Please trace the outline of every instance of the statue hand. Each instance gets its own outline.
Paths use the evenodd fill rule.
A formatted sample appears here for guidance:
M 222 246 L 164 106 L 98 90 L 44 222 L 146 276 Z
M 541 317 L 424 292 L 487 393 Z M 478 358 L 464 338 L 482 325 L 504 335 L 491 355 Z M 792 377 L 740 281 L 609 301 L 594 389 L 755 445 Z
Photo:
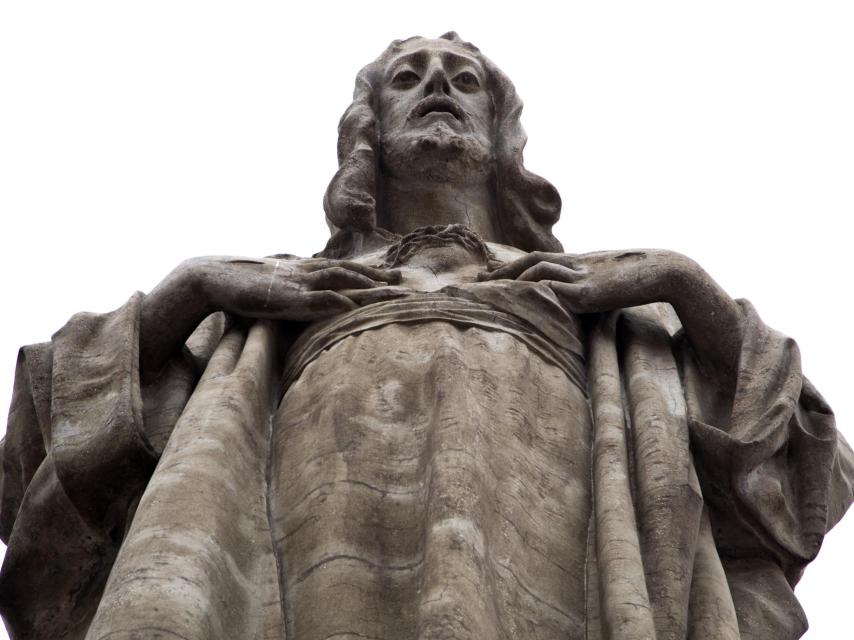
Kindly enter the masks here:
M 208 311 L 222 310 L 245 317 L 268 318 L 303 321 L 311 321 L 353 309 L 359 305 L 401 295 L 398 288 L 387 286 L 400 281 L 400 272 L 380 269 L 350 261 L 320 258 L 260 259 L 229 257 L 207 257 L 191 260 L 188 266 L 189 278 L 196 283 L 196 288 L 206 293 Z
M 607 251 L 576 255 L 559 253 L 533 252 L 483 275 L 482 280 L 509 279 L 546 282 L 570 310 L 577 313 L 599 312 L 655 302 L 675 302 L 690 279 L 702 272 L 693 261 L 678 253 L 661 250 L 632 250 L 628 251 Z
M 306 321 L 316 320 L 353 309 L 360 305 L 402 295 L 401 288 L 386 285 L 399 281 L 400 272 L 378 269 L 348 261 L 321 259 L 260 259 L 225 257 L 203 257 L 185 261 L 152 290 L 143 300 L 140 319 L 140 364 L 144 375 L 156 375 L 160 368 L 206 316 L 217 311 L 224 311 L 245 317 Z
M 557 253 L 534 252 L 483 275 L 482 279 L 512 279 L 545 282 L 571 311 L 578 313 L 601 312 L 656 302 L 666 302 L 672 304 L 697 355 L 726 376 L 731 376 L 737 369 L 743 334 L 742 314 L 739 306 L 697 263 L 681 254 L 662 250 L 632 250 L 599 252 L 577 255 Z

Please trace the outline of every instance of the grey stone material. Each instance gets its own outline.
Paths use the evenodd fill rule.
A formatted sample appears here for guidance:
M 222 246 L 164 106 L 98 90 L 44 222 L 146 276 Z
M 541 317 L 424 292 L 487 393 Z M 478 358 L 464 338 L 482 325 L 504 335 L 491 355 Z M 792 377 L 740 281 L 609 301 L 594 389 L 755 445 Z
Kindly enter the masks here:
M 77 314 L 47 342 L 20 351 L 0 477 L 0 536 L 9 546 L 0 576 L 0 612 L 13 639 L 380 639 L 795 640 L 807 625 L 792 588 L 853 499 L 854 455 L 835 427 L 833 412 L 802 373 L 796 343 L 766 326 L 748 301 L 731 299 L 698 264 L 685 256 L 658 248 L 567 254 L 550 230 L 560 216 L 561 198 L 550 183 L 524 169 L 520 101 L 509 79 L 474 46 L 453 34 L 395 41 L 357 76 L 354 98 L 339 124 L 338 167 L 323 201 L 331 236 L 325 249 L 310 259 L 284 254 L 263 258 L 208 256 L 184 261 L 148 294 L 137 293 L 111 314 Z

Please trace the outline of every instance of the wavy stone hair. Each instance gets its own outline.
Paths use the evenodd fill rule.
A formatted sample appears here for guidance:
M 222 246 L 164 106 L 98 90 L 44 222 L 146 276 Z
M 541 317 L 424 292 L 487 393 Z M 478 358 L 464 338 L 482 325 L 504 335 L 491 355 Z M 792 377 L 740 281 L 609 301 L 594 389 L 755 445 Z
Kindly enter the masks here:
M 340 120 L 337 150 L 339 167 L 324 196 L 324 208 L 332 236 L 321 256 L 343 258 L 381 245 L 398 237 L 377 226 L 376 206 L 381 185 L 380 160 L 381 156 L 377 106 L 382 75 L 388 61 L 414 38 L 396 40 L 373 62 L 364 67 L 356 78 L 353 101 Z M 527 138 L 519 120 L 523 104 L 509 78 L 473 45 L 460 39 L 454 31 L 440 36 L 466 49 L 482 63 L 487 79 L 486 90 L 491 94 L 494 108 L 493 136 L 494 182 L 500 242 L 527 251 L 562 251 L 562 246 L 550 230 L 560 217 L 561 201 L 558 192 L 548 181 L 526 170 L 523 165 L 523 151 Z

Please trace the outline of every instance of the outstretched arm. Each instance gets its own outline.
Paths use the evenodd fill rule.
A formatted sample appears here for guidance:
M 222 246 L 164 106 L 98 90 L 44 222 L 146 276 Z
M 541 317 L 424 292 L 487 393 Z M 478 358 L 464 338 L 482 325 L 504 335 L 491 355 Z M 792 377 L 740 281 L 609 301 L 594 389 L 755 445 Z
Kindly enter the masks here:
M 687 338 L 701 360 L 723 369 L 727 373 L 734 373 L 737 369 L 743 334 L 742 315 L 738 305 L 696 262 L 679 253 L 654 249 L 598 252 L 580 255 L 534 252 L 484 275 L 484 279 L 499 279 L 503 278 L 546 282 L 572 311 L 579 313 L 601 312 L 656 302 L 667 302 L 673 306 L 682 323 Z

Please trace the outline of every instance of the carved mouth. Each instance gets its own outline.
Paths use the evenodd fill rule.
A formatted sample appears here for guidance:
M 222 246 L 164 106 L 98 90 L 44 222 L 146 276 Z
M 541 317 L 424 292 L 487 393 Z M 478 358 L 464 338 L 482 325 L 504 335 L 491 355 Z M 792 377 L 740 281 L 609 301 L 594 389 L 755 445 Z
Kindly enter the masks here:
M 451 98 L 440 96 L 430 96 L 419 103 L 412 112 L 413 117 L 420 118 L 432 113 L 448 113 L 458 120 L 462 120 L 464 116 L 461 108 Z

